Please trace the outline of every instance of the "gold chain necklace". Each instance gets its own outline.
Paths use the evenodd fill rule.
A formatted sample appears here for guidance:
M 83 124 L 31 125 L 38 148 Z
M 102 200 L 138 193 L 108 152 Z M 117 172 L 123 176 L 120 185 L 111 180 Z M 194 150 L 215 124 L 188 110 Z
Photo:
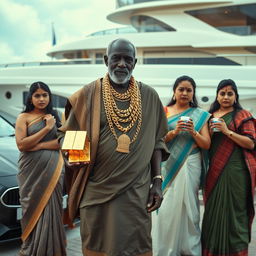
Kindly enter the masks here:
M 126 101 L 130 100 L 131 93 L 132 89 L 132 88 L 130 85 L 129 87 L 125 93 L 118 93 L 111 85 L 111 92 L 113 96 L 117 99 L 121 101 Z
M 133 77 L 131 77 L 129 87 L 125 93 L 118 93 L 110 84 L 108 75 L 107 73 L 103 80 L 103 98 L 104 106 L 108 123 L 111 131 L 118 143 L 116 151 L 124 153 L 129 153 L 129 147 L 136 139 L 140 130 L 142 122 L 142 115 L 141 98 L 140 91 Z M 118 101 L 130 101 L 129 107 L 126 109 L 119 109 L 116 103 L 115 99 Z M 129 137 L 126 133 L 137 123 L 137 126 L 133 137 L 131 141 Z M 115 130 L 115 127 L 124 134 L 118 137 Z M 125 126 L 121 125 L 125 123 Z

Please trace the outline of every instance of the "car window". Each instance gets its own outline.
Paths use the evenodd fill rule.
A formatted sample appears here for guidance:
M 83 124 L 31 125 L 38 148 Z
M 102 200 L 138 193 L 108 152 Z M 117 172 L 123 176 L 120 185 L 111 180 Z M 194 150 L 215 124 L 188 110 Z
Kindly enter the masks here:
M 15 132 L 15 130 L 13 126 L 0 116 L 0 137 L 14 136 Z

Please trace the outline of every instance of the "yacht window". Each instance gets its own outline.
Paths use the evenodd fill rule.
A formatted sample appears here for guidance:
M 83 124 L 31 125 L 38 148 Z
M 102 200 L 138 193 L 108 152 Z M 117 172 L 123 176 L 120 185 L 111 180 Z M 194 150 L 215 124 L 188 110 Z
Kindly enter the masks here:
M 248 52 L 256 53 L 256 47 L 245 47 L 245 50 L 250 51 Z
M 185 12 L 213 26 L 222 31 L 234 34 L 243 35 L 249 35 L 256 34 L 256 4 L 246 4 L 244 5 L 230 6 L 215 8 L 196 10 Z
M 95 63 L 98 64 L 103 64 L 103 53 L 96 53 L 95 56 Z
M 82 58 L 82 53 L 83 52 L 79 51 L 75 54 L 77 55 L 76 58 Z
M 75 54 L 72 52 L 67 52 L 63 54 L 63 57 L 67 59 L 74 59 L 75 58 Z
M 209 101 L 209 97 L 207 96 L 203 96 L 201 99 L 201 101 L 205 103 Z
M 109 29 L 95 32 L 91 34 L 88 35 L 91 36 L 96 36 L 108 34 L 118 34 L 133 33 L 137 33 L 136 29 L 134 27 L 130 26 L 125 26 L 127 27 L 122 27 Z
M 157 57 L 159 58 L 153 57 L 149 57 L 147 58 L 143 58 L 143 64 L 164 64 L 171 65 L 169 64 L 176 65 L 239 65 L 238 63 L 229 59 L 222 57 L 214 57 L 206 58 L 208 57 L 200 58 L 184 58 L 186 57 L 181 58 L 177 58 L 173 57 L 174 58 L 166 57 Z
M 140 15 L 139 16 L 135 16 L 131 17 L 131 21 L 132 25 L 136 28 L 138 32 L 154 32 L 171 31 L 175 31 L 175 29 L 168 25 L 158 20 L 148 16 Z

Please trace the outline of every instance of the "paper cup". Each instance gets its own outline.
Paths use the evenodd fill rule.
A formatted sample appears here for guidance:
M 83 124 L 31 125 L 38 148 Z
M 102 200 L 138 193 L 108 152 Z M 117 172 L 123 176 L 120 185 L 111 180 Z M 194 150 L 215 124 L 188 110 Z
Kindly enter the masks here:
M 219 123 L 222 121 L 218 118 L 212 118 L 211 121 L 211 123 Z M 221 131 L 217 128 L 213 128 L 212 131 L 214 132 L 218 132 Z
M 190 117 L 188 116 L 182 116 L 181 115 L 180 120 L 184 122 L 188 122 L 190 119 Z

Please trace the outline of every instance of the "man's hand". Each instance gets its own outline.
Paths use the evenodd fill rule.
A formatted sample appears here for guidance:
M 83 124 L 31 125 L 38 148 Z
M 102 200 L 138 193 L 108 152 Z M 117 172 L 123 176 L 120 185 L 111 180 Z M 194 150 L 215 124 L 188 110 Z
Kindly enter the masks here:
M 89 164 L 86 162 L 72 162 L 72 163 L 68 161 L 69 152 L 68 154 L 68 152 L 64 152 L 63 155 L 64 162 L 66 167 L 75 171 L 80 169 L 81 168 L 86 166 L 87 165 Z
M 147 207 L 147 211 L 150 212 L 151 212 L 159 208 L 161 205 L 163 199 L 162 190 L 162 180 L 160 179 L 155 179 L 151 188 L 150 187 L 149 196 Z

